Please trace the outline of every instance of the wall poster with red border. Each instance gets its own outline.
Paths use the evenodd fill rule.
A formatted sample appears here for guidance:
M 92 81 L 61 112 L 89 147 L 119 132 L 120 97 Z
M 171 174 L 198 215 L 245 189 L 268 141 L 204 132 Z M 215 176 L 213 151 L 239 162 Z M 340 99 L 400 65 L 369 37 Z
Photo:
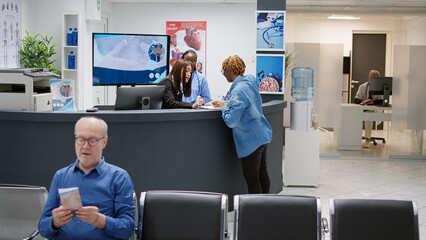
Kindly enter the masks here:
M 171 36 L 170 45 L 170 61 L 171 69 L 178 58 L 180 58 L 183 53 L 189 49 L 194 50 L 197 54 L 197 71 L 206 76 L 205 68 L 206 58 L 206 21 L 166 21 L 166 34 Z

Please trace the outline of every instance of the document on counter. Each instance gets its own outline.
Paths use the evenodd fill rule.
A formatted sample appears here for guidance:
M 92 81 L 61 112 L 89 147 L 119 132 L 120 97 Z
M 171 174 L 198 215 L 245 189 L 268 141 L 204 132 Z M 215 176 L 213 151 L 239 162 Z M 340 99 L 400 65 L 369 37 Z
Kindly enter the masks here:
M 199 108 L 204 109 L 216 110 L 220 110 L 222 108 L 215 107 L 211 105 L 202 105 L 204 106 L 200 106 Z
M 198 108 L 205 109 L 213 110 L 218 109 L 219 109 L 221 108 L 214 107 L 212 104 L 213 101 L 209 101 L 211 102 L 206 103 Z

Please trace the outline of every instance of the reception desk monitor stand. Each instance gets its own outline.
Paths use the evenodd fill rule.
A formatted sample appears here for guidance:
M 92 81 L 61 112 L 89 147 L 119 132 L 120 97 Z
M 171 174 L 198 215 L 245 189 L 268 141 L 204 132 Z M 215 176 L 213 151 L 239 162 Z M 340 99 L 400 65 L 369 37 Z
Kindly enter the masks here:
M 121 87 L 117 88 L 117 94 L 115 106 L 114 110 L 136 110 L 140 109 L 144 110 L 155 109 L 161 109 L 162 107 L 163 98 L 165 90 L 165 86 L 149 85 L 142 85 L 144 86 L 125 87 Z

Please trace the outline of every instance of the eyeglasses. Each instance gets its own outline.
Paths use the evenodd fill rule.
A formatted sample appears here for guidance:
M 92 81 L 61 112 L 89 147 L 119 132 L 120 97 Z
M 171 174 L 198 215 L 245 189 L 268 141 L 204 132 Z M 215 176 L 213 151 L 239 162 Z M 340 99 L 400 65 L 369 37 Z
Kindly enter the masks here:
M 83 138 L 79 137 L 76 137 L 75 139 L 77 144 L 80 145 L 84 145 L 86 142 L 87 141 L 90 147 L 91 145 L 92 147 L 97 145 L 99 141 L 105 138 L 106 137 L 103 137 L 99 139 L 92 138 L 88 139 Z

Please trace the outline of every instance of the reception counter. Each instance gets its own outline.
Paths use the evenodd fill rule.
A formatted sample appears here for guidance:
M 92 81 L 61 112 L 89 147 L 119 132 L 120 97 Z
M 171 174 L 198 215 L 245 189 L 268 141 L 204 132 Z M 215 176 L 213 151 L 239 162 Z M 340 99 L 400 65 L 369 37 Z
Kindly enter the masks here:
M 102 111 L 94 113 L 80 112 L 63 112 L 0 111 L 0 183 L 41 185 L 49 188 L 53 176 L 56 171 L 74 162 L 76 158 L 74 143 L 74 123 L 83 116 L 94 115 L 103 119 L 108 123 L 109 141 L 103 153 L 107 162 L 117 165 L 128 171 L 133 181 L 137 195 L 142 191 L 158 189 L 193 190 L 227 193 L 231 200 L 233 195 L 247 193 L 246 185 L 243 176 L 240 161 L 237 156 L 231 130 L 226 125 L 222 119 L 220 110 L 188 109 L 166 110 Z M 273 130 L 273 141 L 268 145 L 267 164 L 271 181 L 271 193 L 281 192 L 283 185 L 282 167 L 283 111 L 288 102 L 275 100 L 263 104 L 263 111 Z

